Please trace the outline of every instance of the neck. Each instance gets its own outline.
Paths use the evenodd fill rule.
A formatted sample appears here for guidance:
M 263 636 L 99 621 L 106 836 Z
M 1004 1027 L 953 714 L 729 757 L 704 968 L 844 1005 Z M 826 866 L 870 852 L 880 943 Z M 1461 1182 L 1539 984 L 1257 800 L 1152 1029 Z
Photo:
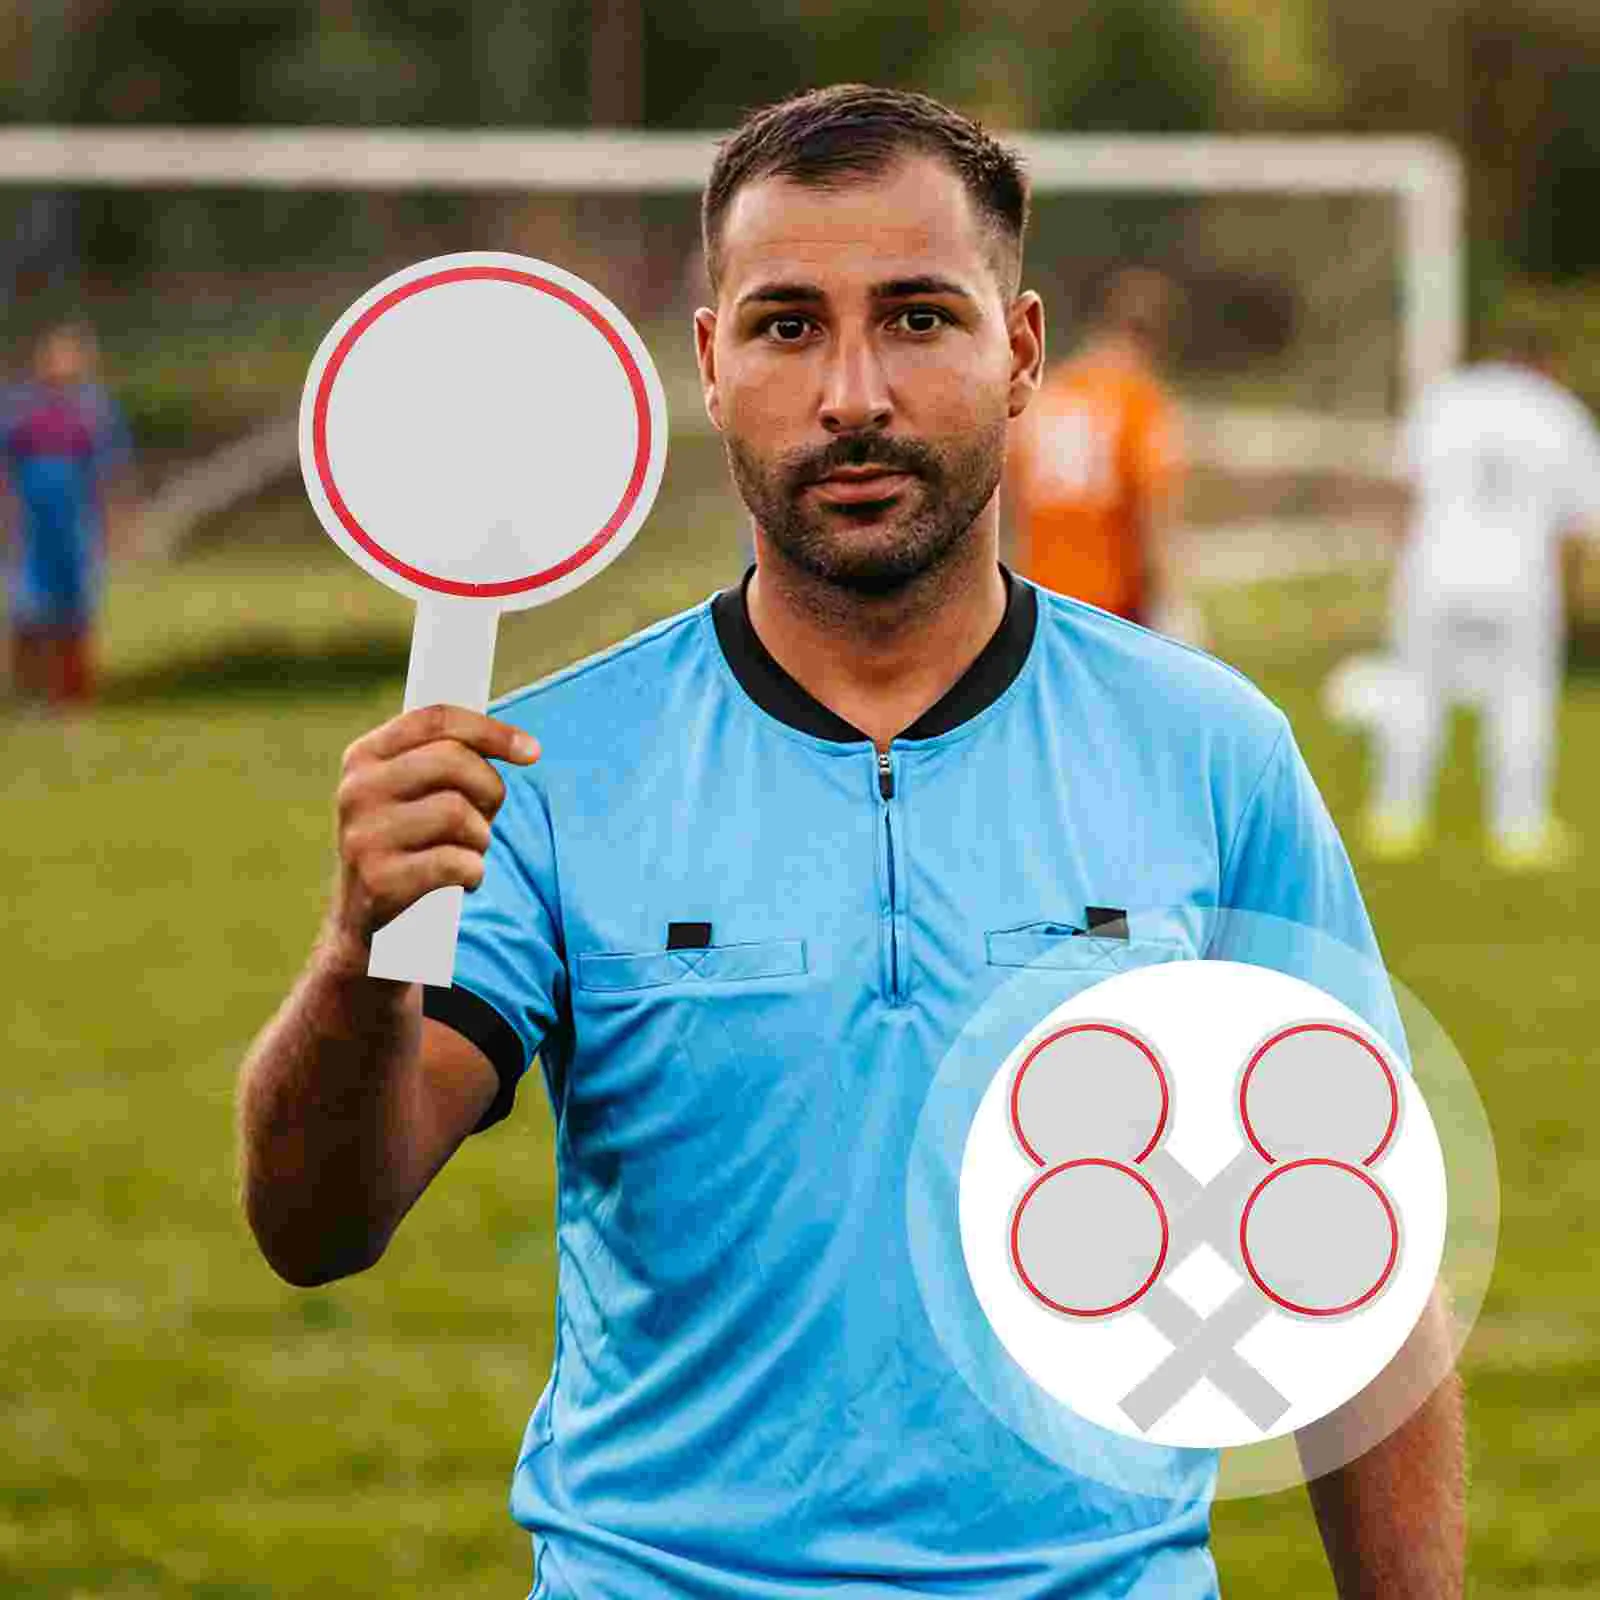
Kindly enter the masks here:
M 759 563 L 746 593 L 751 625 L 768 652 L 809 694 L 871 738 L 881 750 L 959 680 L 993 636 L 1005 613 L 1006 586 L 998 564 L 997 534 L 992 503 L 948 560 L 887 595 L 864 595 L 824 580 L 786 560 L 757 529 Z

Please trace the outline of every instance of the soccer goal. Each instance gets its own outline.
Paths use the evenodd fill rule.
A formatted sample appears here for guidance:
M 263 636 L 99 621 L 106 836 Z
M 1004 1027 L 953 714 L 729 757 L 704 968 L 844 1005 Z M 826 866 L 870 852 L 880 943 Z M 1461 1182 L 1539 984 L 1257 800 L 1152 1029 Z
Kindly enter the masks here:
M 220 512 L 294 472 L 293 411 L 309 357 L 326 326 L 361 289 L 408 262 L 445 250 L 499 248 L 545 257 L 587 277 L 630 313 L 649 341 L 668 387 L 675 438 L 705 430 L 688 340 L 688 315 L 703 296 L 696 205 L 719 135 L 615 132 L 11 127 L 0 131 L 0 202 L 12 206 L 10 257 L 0 265 L 12 325 L 25 326 L 56 305 L 92 319 L 148 448 L 153 495 L 147 547 L 173 550 Z M 1189 452 L 1201 475 L 1190 516 L 1201 527 L 1269 531 L 1275 549 L 1332 565 L 1360 558 L 1373 494 L 1391 472 L 1393 421 L 1422 386 L 1459 361 L 1463 343 L 1462 174 L 1453 152 L 1431 139 L 1015 135 L 1036 194 L 1026 280 L 1045 295 L 1051 355 L 1069 348 L 1097 280 L 1130 261 L 1163 267 L 1179 286 L 1185 308 L 1172 378 L 1186 406 Z M 1222 574 L 1236 540 L 1207 541 Z

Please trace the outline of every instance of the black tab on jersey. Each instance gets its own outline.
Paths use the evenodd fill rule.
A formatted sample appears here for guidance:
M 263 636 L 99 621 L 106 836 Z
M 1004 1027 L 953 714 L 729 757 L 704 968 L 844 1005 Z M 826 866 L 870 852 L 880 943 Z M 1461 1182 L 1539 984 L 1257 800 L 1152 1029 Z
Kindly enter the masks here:
M 711 941 L 712 925 L 708 922 L 669 922 L 667 933 L 667 950 L 709 948 Z
M 1089 934 L 1094 937 L 1129 940 L 1128 912 L 1123 908 L 1088 906 L 1085 911 Z

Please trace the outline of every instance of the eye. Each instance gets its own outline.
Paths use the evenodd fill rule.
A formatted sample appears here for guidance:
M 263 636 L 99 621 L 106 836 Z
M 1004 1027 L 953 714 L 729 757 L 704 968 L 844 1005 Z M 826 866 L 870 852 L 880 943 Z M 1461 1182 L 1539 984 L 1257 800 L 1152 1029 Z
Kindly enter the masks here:
M 796 314 L 783 314 L 768 319 L 762 326 L 761 331 L 775 342 L 792 344 L 801 342 L 810 325 L 810 319 Z
M 940 327 L 949 324 L 951 320 L 947 313 L 935 307 L 919 306 L 905 308 L 893 319 L 910 334 L 924 336 L 937 332 Z

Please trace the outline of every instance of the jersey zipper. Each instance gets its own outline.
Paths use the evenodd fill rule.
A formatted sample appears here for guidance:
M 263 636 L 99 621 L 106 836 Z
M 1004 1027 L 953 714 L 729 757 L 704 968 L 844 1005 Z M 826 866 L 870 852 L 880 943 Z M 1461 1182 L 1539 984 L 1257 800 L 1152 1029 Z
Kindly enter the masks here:
M 898 1005 L 903 998 L 898 941 L 898 900 L 896 863 L 891 804 L 895 791 L 892 761 L 889 750 L 878 751 L 877 762 L 879 792 L 883 805 L 887 871 L 889 956 L 890 962 L 890 1002 Z

